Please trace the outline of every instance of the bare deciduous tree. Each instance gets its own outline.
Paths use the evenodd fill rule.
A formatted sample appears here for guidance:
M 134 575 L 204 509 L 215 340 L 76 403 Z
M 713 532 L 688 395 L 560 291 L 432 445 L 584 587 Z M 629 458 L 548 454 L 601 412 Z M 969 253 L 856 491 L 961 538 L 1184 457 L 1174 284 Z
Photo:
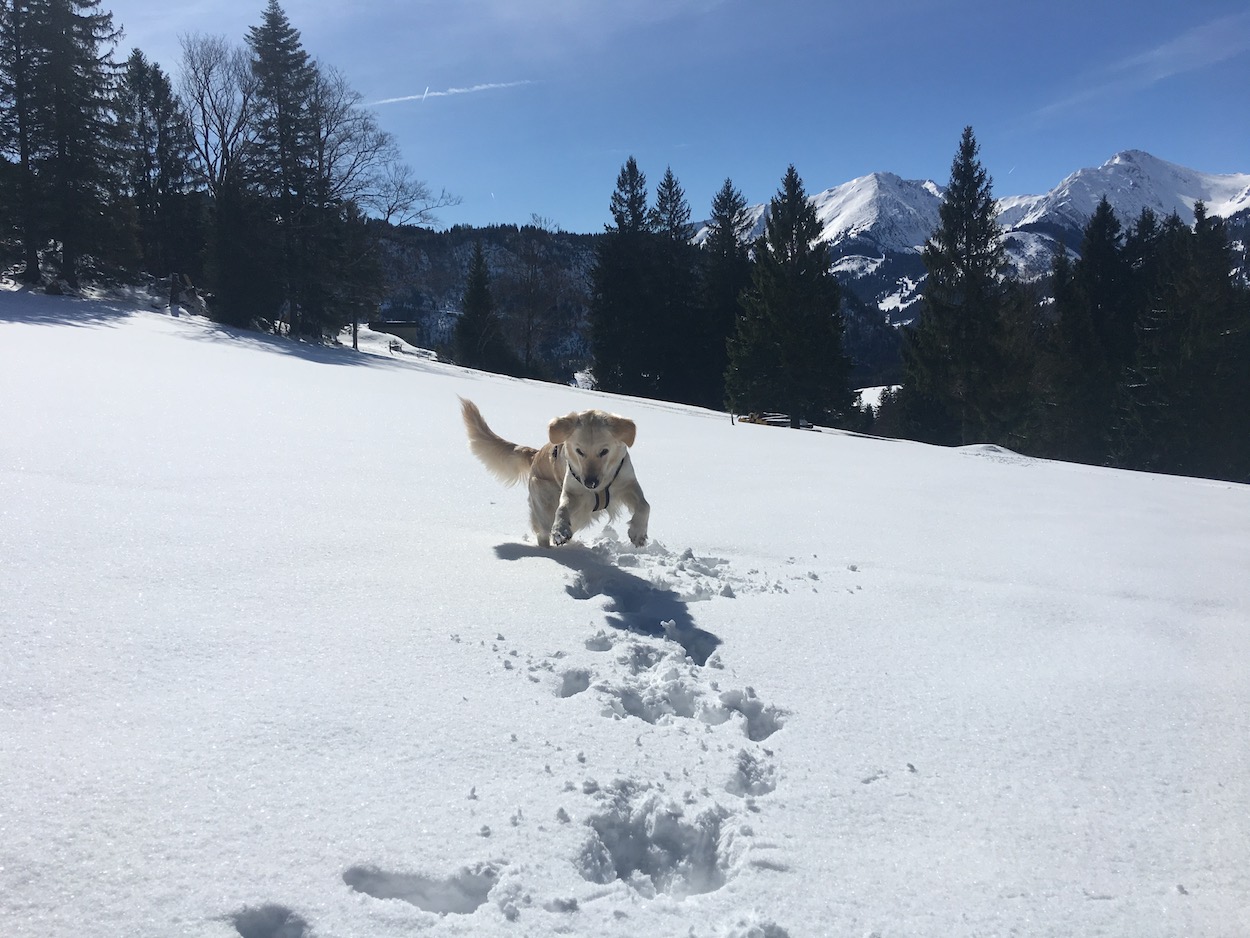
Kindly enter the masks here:
M 411 168 L 401 162 L 399 150 L 391 134 L 379 127 L 375 114 L 362 104 L 363 97 L 350 87 L 341 72 L 318 62 L 310 110 L 316 127 L 317 143 L 315 178 L 321 180 L 327 200 L 352 200 L 387 223 L 400 224 L 432 224 L 439 209 L 459 204 L 461 199 L 443 191 L 435 196 L 425 182 L 414 178 Z
M 368 207 L 386 222 L 396 225 L 426 225 L 434 223 L 439 210 L 461 204 L 461 198 L 442 190 L 436 195 L 424 181 L 415 178 L 411 167 L 406 164 L 395 162 L 388 165 L 377 181 L 377 187 L 367 201 Z
M 247 53 L 243 48 L 230 45 L 224 37 L 193 34 L 180 37 L 183 56 L 180 90 L 191 123 L 194 148 L 202 180 L 213 198 L 219 197 L 226 183 L 236 179 L 253 139 L 253 119 L 257 83 L 252 71 Z

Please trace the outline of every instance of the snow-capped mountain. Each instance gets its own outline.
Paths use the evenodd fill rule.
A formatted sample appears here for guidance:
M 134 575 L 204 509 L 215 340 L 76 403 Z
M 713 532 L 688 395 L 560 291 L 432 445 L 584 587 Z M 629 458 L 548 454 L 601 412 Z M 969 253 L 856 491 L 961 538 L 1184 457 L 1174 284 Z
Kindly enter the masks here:
M 863 176 L 810 196 L 822 226 L 820 237 L 834 245 L 855 241 L 889 251 L 918 251 L 938 222 L 938 207 L 944 190 L 932 181 L 906 180 L 892 173 L 882 172 Z M 766 202 L 747 208 L 751 224 L 747 238 L 753 240 L 764 234 L 768 207 Z M 705 223 L 692 239 L 700 245 L 709 233 Z
M 1077 170 L 1044 195 L 1008 197 L 999 201 L 999 221 L 1007 230 L 1022 229 L 1034 225 L 1062 226 L 1082 230 L 1104 194 L 1123 223 L 1132 223 L 1147 207 L 1161 217 L 1177 214 L 1184 222 L 1192 224 L 1194 203 L 1200 200 L 1206 204 L 1209 214 L 1228 218 L 1250 207 L 1250 174 L 1213 174 L 1196 171 L 1158 158 L 1139 150 L 1129 150 L 1117 154 L 1098 168 Z
M 1077 170 L 1044 195 L 1009 196 L 998 200 L 998 220 L 1005 230 L 1008 259 L 1021 277 L 1032 279 L 1046 274 L 1060 242 L 1076 254 L 1084 227 L 1105 194 L 1120 220 L 1128 226 L 1148 207 L 1162 218 L 1175 212 L 1185 223 L 1192 223 L 1194 202 L 1202 200 L 1210 214 L 1228 219 L 1250 214 L 1250 174 L 1209 174 L 1174 164 L 1139 150 L 1125 150 L 1098 167 Z M 836 272 L 869 305 L 879 309 L 896 325 L 911 320 L 925 271 L 919 255 L 925 241 L 936 228 L 943 188 L 931 180 L 907 180 L 883 171 L 861 177 L 812 195 L 823 237 L 832 245 Z M 763 233 L 767 205 L 752 207 L 753 237 Z
M 882 172 L 860 177 L 810 196 L 822 226 L 820 237 L 836 246 L 852 241 L 887 251 L 918 251 L 938 223 L 938 209 L 943 189 L 932 181 L 906 180 L 892 173 Z M 752 240 L 764 234 L 768 205 L 762 203 L 748 208 L 748 216 L 751 222 L 748 238 Z M 694 237 L 695 243 L 702 243 L 708 232 L 705 224 Z
M 817 194 L 813 199 L 822 227 L 822 238 L 832 243 L 854 240 L 886 250 L 918 250 L 938 224 L 938 208 L 942 194 L 941 188 L 931 181 L 905 180 L 892 173 L 874 173 Z

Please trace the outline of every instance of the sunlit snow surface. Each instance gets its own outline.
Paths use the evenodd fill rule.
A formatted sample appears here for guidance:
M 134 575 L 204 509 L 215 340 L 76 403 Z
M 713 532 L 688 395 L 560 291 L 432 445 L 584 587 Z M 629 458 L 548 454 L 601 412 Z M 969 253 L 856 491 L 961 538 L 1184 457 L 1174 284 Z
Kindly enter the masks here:
M 1240 936 L 1250 927 L 1250 487 L 1035 461 L 988 445 L 950 451 L 904 442 L 733 423 L 721 414 L 467 372 L 366 332 L 361 351 L 308 347 L 126 302 L 50 298 L 0 289 L 0 934 L 10 938 L 108 936 L 718 936 Z M 538 445 L 550 416 L 599 405 L 638 421 L 634 462 L 652 508 L 651 544 L 638 550 L 602 526 L 563 550 L 539 550 L 528 536 L 524 491 L 500 488 L 466 450 L 456 395 L 472 398 L 501 436 Z

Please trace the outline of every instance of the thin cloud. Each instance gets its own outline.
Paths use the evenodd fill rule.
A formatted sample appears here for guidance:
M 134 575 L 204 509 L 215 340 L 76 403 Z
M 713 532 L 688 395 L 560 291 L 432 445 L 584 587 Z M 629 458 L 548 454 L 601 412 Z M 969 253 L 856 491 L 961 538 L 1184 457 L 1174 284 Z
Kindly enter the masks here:
M 370 106 L 376 106 L 445 97 L 505 89 L 534 84 L 530 79 L 510 82 L 479 84 L 467 87 L 454 87 L 443 90 L 432 90 L 426 89 L 423 93 L 383 99 L 371 102 Z
M 1038 109 L 1033 116 L 1040 120 L 1092 101 L 1139 92 L 1173 76 L 1203 69 L 1250 51 L 1250 13 L 1239 13 L 1217 19 L 1190 29 L 1173 39 L 1149 50 L 1120 60 L 1092 76 L 1090 86 L 1076 93 Z
M 1250 49 L 1250 12 L 1224 17 L 1191 29 L 1175 39 L 1145 53 L 1128 58 L 1113 66 L 1111 70 L 1127 73 L 1152 83 L 1182 73 L 1203 68 L 1236 56 Z

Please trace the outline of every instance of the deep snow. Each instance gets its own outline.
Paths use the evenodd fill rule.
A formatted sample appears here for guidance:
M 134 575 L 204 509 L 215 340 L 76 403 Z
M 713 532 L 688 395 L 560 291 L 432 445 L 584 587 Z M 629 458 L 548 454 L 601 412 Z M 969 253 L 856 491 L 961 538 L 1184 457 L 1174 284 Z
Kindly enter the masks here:
M 8 938 L 80 936 L 688 936 L 1241 936 L 1250 928 L 1250 487 L 1030 460 L 990 446 L 950 450 L 844 434 L 734 424 L 723 414 L 484 375 L 399 352 L 367 333 L 364 352 L 308 347 L 123 302 L 34 296 L 0 287 L 0 933 Z M 571 547 L 545 552 L 528 540 L 524 492 L 500 488 L 467 453 L 456 397 L 471 397 L 502 436 L 536 445 L 551 415 L 602 405 L 638 420 L 634 462 L 652 508 L 652 544 L 640 550 L 600 527 Z

